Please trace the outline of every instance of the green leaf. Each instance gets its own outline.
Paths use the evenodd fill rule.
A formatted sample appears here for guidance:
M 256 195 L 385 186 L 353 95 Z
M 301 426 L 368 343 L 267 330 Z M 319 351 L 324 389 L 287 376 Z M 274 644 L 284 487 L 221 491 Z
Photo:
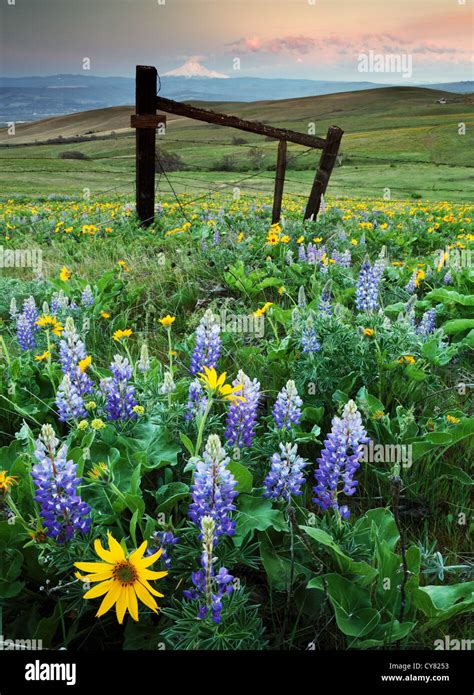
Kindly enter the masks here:
M 138 519 L 139 509 L 138 511 L 138 507 L 133 514 L 131 519 L 130 522 L 129 529 L 131 538 L 135 547 L 137 547 L 136 531 L 136 527 Z
M 369 591 L 364 589 L 338 574 L 330 574 L 325 577 L 330 601 L 334 609 L 337 624 L 340 630 L 347 636 L 358 638 L 369 635 L 377 626 L 380 621 L 380 614 L 376 609 L 372 608 Z
M 339 545 L 336 544 L 331 536 L 323 530 L 309 526 L 299 526 L 303 531 L 317 542 L 326 548 L 336 565 L 336 569 L 344 573 L 351 574 L 361 575 L 359 583 L 362 585 L 366 585 L 370 584 L 377 574 L 377 570 L 365 561 L 355 561 L 343 552 Z
M 291 559 L 279 553 L 266 534 L 259 534 L 260 542 L 260 553 L 263 565 L 267 574 L 269 586 L 279 591 L 287 591 L 291 574 Z M 308 581 L 311 576 L 312 571 L 300 563 L 294 562 L 293 577 L 294 581 L 301 577 Z M 277 544 L 279 549 L 281 546 L 281 540 Z
M 155 496 L 157 507 L 156 509 L 157 513 L 167 511 L 181 500 L 189 496 L 189 486 L 182 482 L 172 482 L 162 486 L 156 491 Z
M 180 440 L 190 455 L 190 456 L 194 456 L 194 445 L 190 438 L 186 435 L 184 433 L 180 432 L 179 434 Z
M 253 485 L 253 476 L 249 469 L 241 463 L 236 461 L 230 461 L 227 467 L 234 477 L 237 482 L 236 489 L 239 493 L 251 493 Z
M 355 523 L 353 532 L 354 540 L 358 545 L 362 545 L 371 552 L 374 552 L 376 538 L 387 543 L 389 549 L 394 550 L 399 539 L 399 533 L 393 515 L 389 510 L 382 508 L 378 508 L 369 511 Z
M 442 326 L 443 332 L 447 335 L 453 335 L 467 330 L 474 329 L 474 319 L 464 318 L 459 319 L 455 319 L 445 322 Z
M 465 306 L 474 306 L 474 295 L 467 295 L 461 294 L 454 290 L 440 288 L 432 291 L 425 295 L 425 299 L 435 302 L 452 303 L 456 303 Z
M 233 539 L 236 546 L 240 547 L 245 538 L 256 530 L 263 531 L 271 527 L 278 531 L 284 531 L 288 529 L 282 512 L 272 508 L 272 503 L 268 500 L 261 497 L 255 497 L 245 494 L 239 497 L 239 502 L 238 507 L 239 513 L 237 518 L 236 531 Z
M 421 587 L 414 590 L 412 594 L 415 606 L 423 612 L 423 614 L 429 618 L 432 625 L 435 625 L 452 617 L 472 610 L 474 603 L 474 580 L 462 583 L 440 586 L 436 585 Z

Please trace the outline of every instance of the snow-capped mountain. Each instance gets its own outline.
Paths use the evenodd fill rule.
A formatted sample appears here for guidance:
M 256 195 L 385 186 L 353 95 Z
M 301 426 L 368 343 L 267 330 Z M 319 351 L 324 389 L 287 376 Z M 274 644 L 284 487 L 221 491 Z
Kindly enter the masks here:
M 225 74 L 207 69 L 207 68 L 199 63 L 197 59 L 191 58 L 181 66 L 173 70 L 163 73 L 163 76 L 184 77 L 190 78 L 194 77 L 207 78 L 219 78 L 226 79 L 230 77 Z

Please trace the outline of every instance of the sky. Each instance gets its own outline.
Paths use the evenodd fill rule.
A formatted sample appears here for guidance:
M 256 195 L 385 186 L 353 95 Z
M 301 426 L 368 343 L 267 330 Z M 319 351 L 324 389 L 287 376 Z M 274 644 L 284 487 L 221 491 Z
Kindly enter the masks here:
M 192 57 L 208 68 L 233 77 L 251 76 L 329 80 L 369 80 L 374 82 L 409 83 L 441 82 L 473 79 L 474 0 L 2 0 L 0 12 L 0 74 L 10 76 L 82 73 L 85 57 L 91 61 L 89 74 L 133 76 L 135 64 L 155 65 L 160 73 L 176 68 Z M 398 55 L 412 70 L 393 74 L 361 72 L 361 55 L 370 55 L 375 56 Z

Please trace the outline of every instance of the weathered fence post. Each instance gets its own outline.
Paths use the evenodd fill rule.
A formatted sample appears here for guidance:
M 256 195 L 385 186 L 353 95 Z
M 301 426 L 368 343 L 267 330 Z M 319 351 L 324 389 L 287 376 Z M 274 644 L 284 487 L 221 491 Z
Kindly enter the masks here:
M 343 130 L 336 126 L 331 126 L 328 130 L 326 140 L 308 201 L 304 217 L 305 220 L 310 218 L 315 219 L 319 211 L 321 200 L 321 196 L 325 193 L 332 170 L 334 166 L 343 133 Z
M 154 190 L 155 184 L 155 158 L 156 126 L 148 128 L 137 127 L 136 132 L 136 201 L 137 213 L 143 225 L 148 226 L 153 222 L 155 198 Z M 138 65 L 136 69 L 136 115 L 156 115 L 157 73 L 156 67 Z
M 287 144 L 286 140 L 281 140 L 280 139 L 278 149 L 276 171 L 274 193 L 272 216 L 272 225 L 280 221 L 284 183 L 286 167 L 286 160 Z

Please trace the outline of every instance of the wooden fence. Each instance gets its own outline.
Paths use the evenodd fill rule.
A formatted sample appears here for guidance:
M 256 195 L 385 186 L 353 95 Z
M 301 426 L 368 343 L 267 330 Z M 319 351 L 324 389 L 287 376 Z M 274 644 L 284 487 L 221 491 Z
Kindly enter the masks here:
M 343 132 L 338 126 L 331 126 L 328 130 L 326 138 L 322 138 L 281 128 L 277 128 L 255 121 L 249 121 L 168 99 L 157 95 L 157 71 L 155 67 L 147 66 L 136 66 L 136 113 L 131 118 L 131 126 L 136 129 L 136 201 L 137 213 L 143 225 L 148 226 L 154 221 L 155 193 L 155 162 L 156 128 L 166 128 L 166 116 L 157 114 L 157 110 L 209 123 L 233 128 L 279 140 L 277 160 L 272 215 L 272 224 L 280 221 L 287 157 L 287 141 L 311 148 L 323 150 L 321 156 L 306 207 L 304 219 L 316 219 L 321 203 L 321 197 L 325 193 L 338 153 Z

